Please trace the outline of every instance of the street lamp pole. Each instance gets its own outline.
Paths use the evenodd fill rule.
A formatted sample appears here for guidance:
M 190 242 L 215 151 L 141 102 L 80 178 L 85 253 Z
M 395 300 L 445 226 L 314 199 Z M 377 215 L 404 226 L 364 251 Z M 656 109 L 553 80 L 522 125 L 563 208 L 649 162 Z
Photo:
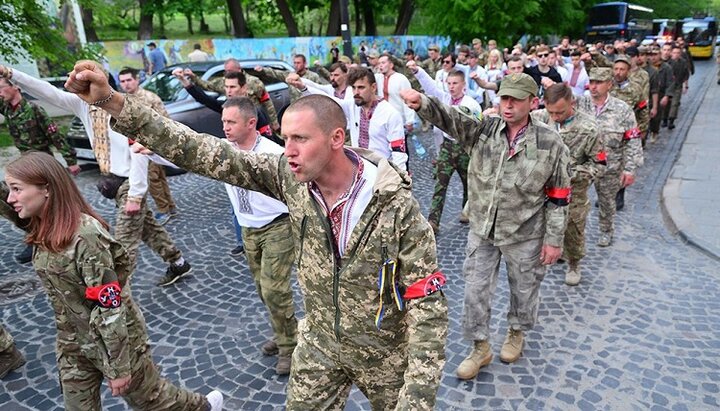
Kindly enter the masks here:
M 343 54 L 352 59 L 353 53 L 349 21 L 349 9 L 348 0 L 340 0 L 341 28 L 341 33 L 343 41 Z

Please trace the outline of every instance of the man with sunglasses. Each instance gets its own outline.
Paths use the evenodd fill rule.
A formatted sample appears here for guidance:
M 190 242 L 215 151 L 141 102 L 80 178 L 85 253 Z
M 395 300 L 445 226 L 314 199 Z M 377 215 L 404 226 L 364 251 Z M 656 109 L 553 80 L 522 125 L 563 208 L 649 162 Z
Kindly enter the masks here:
M 539 106 L 543 109 L 544 105 L 543 98 L 545 89 L 556 83 L 562 83 L 562 76 L 554 68 L 550 66 L 550 61 L 549 56 L 551 52 L 550 48 L 546 45 L 540 45 L 536 50 L 537 64 L 536 66 L 525 68 L 524 72 L 532 77 L 538 86 L 538 92 L 537 96 L 540 100 Z

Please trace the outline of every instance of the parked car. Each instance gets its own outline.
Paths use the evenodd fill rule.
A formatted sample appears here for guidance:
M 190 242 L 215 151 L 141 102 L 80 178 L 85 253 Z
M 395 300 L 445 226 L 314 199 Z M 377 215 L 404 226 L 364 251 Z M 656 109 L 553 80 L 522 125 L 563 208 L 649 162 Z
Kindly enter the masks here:
M 169 66 L 151 76 L 142 83 L 142 87 L 155 93 L 162 99 L 169 114 L 172 119 L 188 126 L 198 132 L 211 134 L 221 138 L 224 137 L 220 114 L 208 108 L 194 100 L 171 73 L 176 67 L 189 68 L 199 77 L 207 81 L 224 76 L 224 62 L 219 61 L 199 62 L 185 63 Z M 72 122 L 67 137 L 70 144 L 76 149 L 78 158 L 91 161 L 95 160 L 87 135 L 79 118 L 75 118 Z M 277 113 L 291 102 L 287 84 L 270 79 L 262 78 Z M 268 59 L 240 60 L 241 65 L 250 75 L 254 72 L 253 68 L 259 65 L 281 70 L 292 70 L 291 66 L 284 61 Z M 217 95 L 211 92 L 208 94 Z

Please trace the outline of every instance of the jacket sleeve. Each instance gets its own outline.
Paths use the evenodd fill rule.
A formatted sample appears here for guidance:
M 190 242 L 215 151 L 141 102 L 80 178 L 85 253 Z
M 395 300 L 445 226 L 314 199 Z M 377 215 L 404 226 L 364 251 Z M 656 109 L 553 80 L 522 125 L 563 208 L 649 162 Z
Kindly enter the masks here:
M 120 306 L 113 308 L 105 308 L 98 305 L 92 309 L 90 317 L 90 329 L 97 333 L 100 354 L 103 358 L 103 367 L 102 372 L 107 378 L 114 379 L 127 376 L 131 374 L 130 359 L 130 348 L 128 344 L 128 331 L 126 325 L 126 307 L 121 300 L 129 297 L 129 287 L 127 291 L 123 290 L 121 294 Z M 114 262 L 108 241 L 100 236 L 84 235 L 77 241 L 75 249 L 75 265 L 87 288 L 99 287 L 119 280 L 114 268 Z
M 592 181 L 606 169 L 607 162 L 605 149 L 602 140 L 599 129 L 594 123 L 593 126 L 588 128 L 588 133 L 586 137 L 585 147 L 585 162 L 576 166 L 576 174 L 582 174 L 583 177 Z
M 440 382 L 445 361 L 445 348 L 448 324 L 448 311 L 446 298 L 442 292 L 436 292 L 426 297 L 407 301 L 406 310 L 407 368 L 404 374 L 404 384 L 400 391 L 396 410 L 430 410 L 434 408 L 436 395 Z M 396 223 L 400 233 L 399 266 L 402 271 L 403 283 L 408 286 L 434 273 L 437 269 L 434 236 L 428 223 L 421 215 L 417 201 L 411 198 L 402 216 Z
M 194 79 L 194 84 L 201 88 L 201 89 L 216 92 L 223 95 L 225 94 L 223 83 L 218 81 L 214 81 L 208 82 L 198 77 Z
M 149 159 L 146 155 L 130 152 L 130 170 L 128 178 L 129 188 L 128 193 L 128 197 L 140 200 L 144 197 L 148 189 L 148 184 L 147 180 Z
M 124 134 L 136 135 L 138 142 L 180 167 L 204 176 L 265 194 L 269 196 L 284 201 L 279 178 L 280 164 L 286 162 L 282 156 L 275 154 L 246 153 L 235 149 L 227 142 L 210 135 L 197 133 L 185 125 L 162 117 L 153 110 L 142 105 L 131 96 L 126 96 L 122 113 L 112 121 L 113 129 Z
M 13 75 L 12 80 L 16 82 L 23 91 L 36 98 L 64 109 L 72 111 L 76 116 L 81 117 L 85 116 L 88 110 L 88 105 L 76 95 L 59 89 L 49 83 L 26 74 L 17 70 L 13 70 Z
M 189 94 L 198 102 L 204 105 L 210 109 L 219 113 L 223 112 L 222 111 L 222 104 L 217 100 L 207 95 L 198 85 L 192 85 L 186 88 Z
M 627 110 L 623 119 L 621 119 L 621 123 L 625 131 L 625 143 L 623 146 L 623 155 L 625 162 L 624 172 L 634 174 L 636 169 L 642 166 L 644 162 L 643 151 L 640 135 L 634 114 L 632 110 Z
M 568 208 L 571 186 L 569 151 L 567 147 L 562 143 L 557 146 L 554 171 L 545 187 L 548 199 L 545 203 L 544 211 L 545 217 L 545 234 L 543 244 L 555 247 L 562 247 L 567 221 Z M 567 194 L 563 191 L 567 189 Z
M 476 117 L 469 114 L 465 114 L 458 110 L 452 107 L 442 103 L 434 97 L 428 97 L 423 95 L 420 109 L 417 111 L 419 116 L 428 121 L 449 135 L 454 137 L 468 151 L 477 142 L 485 120 L 480 120 Z
M 435 97 L 440 99 L 445 97 L 446 93 L 442 89 L 438 88 L 437 83 L 431 78 L 427 72 L 420 67 L 415 75 L 415 76 L 427 96 Z

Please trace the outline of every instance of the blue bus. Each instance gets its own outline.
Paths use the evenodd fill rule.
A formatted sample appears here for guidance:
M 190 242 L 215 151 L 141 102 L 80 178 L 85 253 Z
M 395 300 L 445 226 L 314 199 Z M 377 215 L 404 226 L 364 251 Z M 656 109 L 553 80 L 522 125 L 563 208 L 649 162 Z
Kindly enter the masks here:
M 586 42 L 596 42 L 600 41 L 607 42 L 615 40 L 625 40 L 636 39 L 639 43 L 647 37 L 645 36 L 651 35 L 653 30 L 653 22 L 652 17 L 653 9 L 625 2 L 609 2 L 595 5 L 590 9 L 588 17 L 588 23 L 586 27 Z
M 687 18 L 683 20 L 682 31 L 689 52 L 693 58 L 709 58 L 713 56 L 716 40 L 718 28 L 717 27 L 717 21 L 715 17 L 710 16 L 708 17 Z

